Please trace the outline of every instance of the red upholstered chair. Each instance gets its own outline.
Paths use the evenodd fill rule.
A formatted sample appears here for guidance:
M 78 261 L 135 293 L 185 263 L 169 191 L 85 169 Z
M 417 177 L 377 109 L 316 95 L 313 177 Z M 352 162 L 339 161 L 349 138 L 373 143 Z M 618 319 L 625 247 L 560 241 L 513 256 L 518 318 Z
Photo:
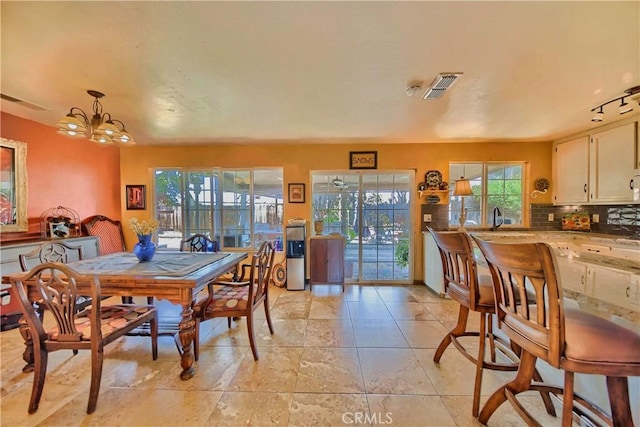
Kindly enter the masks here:
M 87 235 L 99 237 L 99 255 L 104 255 L 112 253 L 126 251 L 125 242 L 121 222 L 117 220 L 113 220 L 105 216 L 98 215 L 87 218 L 82 221 L 82 228 Z
M 150 323 L 153 360 L 157 360 L 157 339 L 158 331 L 157 312 L 154 306 L 125 304 L 121 305 L 101 306 L 100 284 L 97 277 L 80 275 L 62 263 L 46 263 L 38 265 L 22 276 L 12 276 L 12 285 L 18 296 L 23 314 L 31 332 L 34 351 L 34 377 L 28 413 L 37 412 L 46 377 L 48 354 L 54 351 L 68 349 L 75 350 L 87 350 L 91 352 L 91 380 L 87 413 L 92 414 L 95 410 L 100 387 L 105 346 L 145 323 Z M 56 323 L 51 327 L 45 327 L 31 303 L 29 296 L 37 295 L 40 302 L 51 314 Z M 75 306 L 78 295 L 78 285 L 89 286 L 92 304 L 88 309 L 78 311 Z
M 270 332 L 274 333 L 269 311 L 268 290 L 275 253 L 271 242 L 263 242 L 259 249 L 252 257 L 250 266 L 256 266 L 249 269 L 249 278 L 245 281 L 217 282 L 209 283 L 206 297 L 197 301 L 194 307 L 195 330 L 194 349 L 194 357 L 198 361 L 199 353 L 199 336 L 200 322 L 215 318 L 226 317 L 230 326 L 230 319 L 234 317 L 247 317 L 247 325 L 251 348 L 253 353 L 254 360 L 258 360 L 258 353 L 255 343 L 253 317 L 254 310 L 262 304 L 264 307 L 266 318 Z
M 114 220 L 102 215 L 97 215 L 84 219 L 81 224 L 85 234 L 98 237 L 99 255 L 105 255 L 113 253 L 122 252 L 126 251 L 126 247 L 121 222 L 117 220 Z M 122 296 L 123 303 L 133 303 L 132 297 Z M 147 297 L 148 304 L 153 304 L 153 297 Z
M 479 421 L 485 425 L 493 413 L 501 404 L 508 400 L 528 425 L 540 425 L 530 414 L 518 398 L 520 393 L 530 390 L 541 390 L 563 395 L 562 416 L 562 426 L 571 426 L 574 411 L 593 425 L 634 426 L 630 406 L 627 376 L 640 376 L 640 336 L 637 332 L 595 315 L 584 311 L 564 307 L 558 265 L 551 247 L 544 243 L 500 243 L 484 241 L 474 237 L 489 265 L 493 281 L 499 327 L 516 344 L 522 348 L 521 362 L 516 376 L 493 393 L 486 402 L 479 415 Z M 574 392 L 574 373 L 605 375 L 611 409 L 610 415 Z M 535 381 L 534 375 L 537 358 L 564 372 L 564 388 L 558 387 Z M 534 303 L 523 304 L 527 292 L 534 294 Z

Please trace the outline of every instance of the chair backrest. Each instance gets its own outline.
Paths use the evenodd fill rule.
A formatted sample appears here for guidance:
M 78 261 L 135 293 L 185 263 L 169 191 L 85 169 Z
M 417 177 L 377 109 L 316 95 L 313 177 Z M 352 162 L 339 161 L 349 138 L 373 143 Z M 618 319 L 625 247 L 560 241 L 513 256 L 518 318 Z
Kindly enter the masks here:
M 18 255 L 19 263 L 22 271 L 28 271 L 36 265 L 48 262 L 68 263 L 69 262 L 84 259 L 83 250 L 81 246 L 73 246 L 61 241 L 44 242 L 29 253 Z
M 563 354 L 565 341 L 563 300 L 556 259 L 551 247 L 545 243 L 501 243 L 485 241 L 473 236 L 486 259 L 492 275 L 498 320 L 499 325 L 512 341 L 530 353 L 546 361 L 553 366 L 559 367 L 561 354 Z
M 100 288 L 98 279 L 93 276 L 87 276 L 79 274 L 64 264 L 56 263 L 44 263 L 38 265 L 26 273 L 20 276 L 12 276 L 11 282 L 18 295 L 22 311 L 29 326 L 34 342 L 35 352 L 39 351 L 44 342 L 53 339 L 53 346 L 61 348 L 73 348 L 75 343 L 96 339 L 101 340 L 102 336 L 100 318 Z M 83 332 L 77 329 L 82 327 L 75 321 L 77 312 L 76 305 L 79 283 L 88 284 L 91 290 L 91 295 L 93 303 L 90 317 L 91 321 L 91 330 Z M 56 336 L 50 336 L 42 323 L 28 297 L 29 293 L 37 295 L 39 304 L 51 312 L 57 327 Z
M 219 252 L 218 243 L 219 242 L 212 240 L 209 236 L 202 234 L 195 234 L 182 241 L 181 240 L 180 251 L 188 250 L 191 252 Z
M 112 253 L 126 251 L 124 236 L 122 229 L 121 222 L 117 220 L 113 220 L 107 217 L 100 215 L 95 215 L 97 216 L 90 217 L 82 221 L 82 228 L 87 235 L 99 237 L 99 254 L 104 255 Z
M 473 253 L 473 248 L 471 239 L 466 233 L 457 231 L 436 231 L 429 229 L 438 247 L 443 267 L 445 291 L 461 303 L 466 305 L 472 310 L 476 310 L 476 305 L 479 300 L 479 293 L 477 265 Z
M 261 244 L 259 249 L 252 257 L 251 265 L 255 267 L 250 268 L 250 273 L 249 282 L 253 284 L 252 288 L 252 292 L 250 291 L 251 304 L 254 305 L 260 302 L 265 297 L 268 292 L 268 287 L 271 276 L 275 254 L 274 248 L 270 242 L 266 241 Z

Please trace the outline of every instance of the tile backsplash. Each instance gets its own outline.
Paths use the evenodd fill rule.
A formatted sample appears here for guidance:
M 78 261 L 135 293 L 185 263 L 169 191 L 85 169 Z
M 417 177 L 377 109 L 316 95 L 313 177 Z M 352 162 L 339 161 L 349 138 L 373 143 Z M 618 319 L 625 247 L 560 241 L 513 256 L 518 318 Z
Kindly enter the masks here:
M 627 236 L 631 238 L 640 240 L 640 205 L 587 205 L 555 206 L 552 204 L 531 204 L 530 212 L 531 216 L 531 230 L 548 231 L 557 231 L 562 230 L 562 216 L 574 212 L 583 212 L 589 214 L 591 219 L 590 232 Z M 548 221 L 549 213 L 554 215 L 554 221 Z M 598 221 L 594 221 L 594 214 Z
M 540 231 L 562 231 L 562 217 L 572 212 L 583 212 L 590 215 L 590 232 L 624 236 L 640 241 L 640 205 L 587 205 L 555 206 L 551 204 L 531 204 L 530 215 L 531 230 Z M 421 229 L 425 232 L 427 224 L 435 230 L 445 230 L 449 229 L 448 220 L 449 213 L 447 204 L 422 204 L 421 209 L 421 219 L 427 214 L 431 215 L 431 223 L 421 222 Z M 554 215 L 554 221 L 548 221 L 549 213 Z M 599 221 L 594 223 L 594 213 Z

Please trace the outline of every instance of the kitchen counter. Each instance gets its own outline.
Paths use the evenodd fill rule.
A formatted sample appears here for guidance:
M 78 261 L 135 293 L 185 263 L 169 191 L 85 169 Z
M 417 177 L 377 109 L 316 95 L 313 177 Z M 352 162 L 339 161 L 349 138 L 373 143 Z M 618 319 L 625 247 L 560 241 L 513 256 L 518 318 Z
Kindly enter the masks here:
M 475 236 L 484 240 L 502 240 L 510 242 L 546 242 L 554 248 L 560 271 L 560 278 L 566 305 L 573 306 L 609 319 L 640 333 L 640 241 L 610 235 L 573 232 L 544 232 L 503 231 L 499 232 L 470 232 Z M 479 269 L 482 274 L 488 274 L 486 262 L 478 249 L 477 254 Z

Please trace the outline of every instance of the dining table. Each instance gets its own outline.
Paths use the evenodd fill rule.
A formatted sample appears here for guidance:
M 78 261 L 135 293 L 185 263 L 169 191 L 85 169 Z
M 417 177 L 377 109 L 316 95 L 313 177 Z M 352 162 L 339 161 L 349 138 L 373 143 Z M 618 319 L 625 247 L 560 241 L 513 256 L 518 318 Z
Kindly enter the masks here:
M 140 262 L 134 254 L 129 252 L 121 252 L 84 259 L 68 263 L 68 267 L 83 275 L 92 275 L 98 278 L 102 297 L 113 296 L 153 297 L 181 305 L 181 312 L 175 339 L 181 359 L 182 371 L 180 375 L 181 380 L 188 380 L 195 375 L 193 347 L 195 336 L 195 322 L 193 318 L 193 305 L 199 292 L 203 290 L 207 284 L 223 274 L 237 272 L 239 264 L 249 255 L 245 252 L 219 252 L 211 253 L 164 251 L 158 250 L 150 261 Z M 25 340 L 26 349 L 23 357 L 28 366 L 33 364 L 33 348 L 28 330 L 23 330 L 24 324 L 21 328 L 21 333 Z M 90 295 L 89 283 L 78 283 L 79 294 Z M 3 277 L 3 282 L 10 281 L 12 277 L 26 273 L 21 273 Z M 29 294 L 35 301 L 38 296 Z

